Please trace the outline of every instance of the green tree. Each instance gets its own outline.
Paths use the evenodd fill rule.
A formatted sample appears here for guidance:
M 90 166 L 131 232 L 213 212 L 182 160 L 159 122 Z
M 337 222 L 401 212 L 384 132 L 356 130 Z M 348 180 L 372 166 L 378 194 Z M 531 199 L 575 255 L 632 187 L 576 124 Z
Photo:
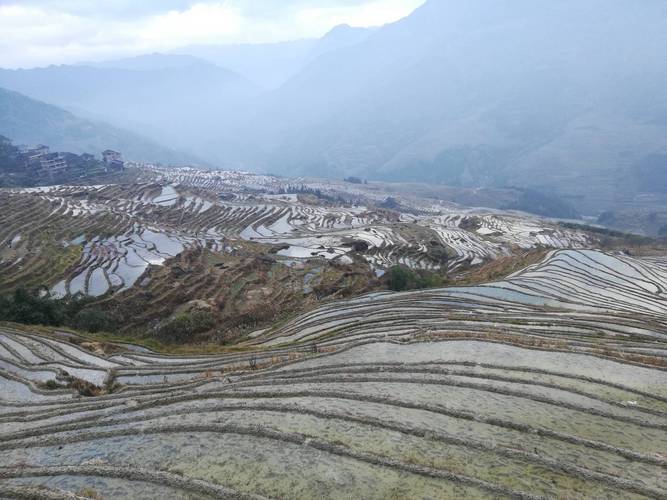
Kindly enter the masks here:
M 19 288 L 14 291 L 11 296 L 3 298 L 1 305 L 0 319 L 7 321 L 12 321 L 20 323 L 49 325 L 52 326 L 61 326 L 64 320 L 64 311 L 63 304 L 59 301 L 51 299 L 47 297 L 40 297 L 36 291 L 30 291 L 23 288 Z
M 416 289 L 428 288 L 442 286 L 443 282 L 443 278 L 440 274 L 426 271 L 416 272 L 405 266 L 392 266 L 387 273 L 387 284 L 390 289 L 394 291 L 402 291 Z

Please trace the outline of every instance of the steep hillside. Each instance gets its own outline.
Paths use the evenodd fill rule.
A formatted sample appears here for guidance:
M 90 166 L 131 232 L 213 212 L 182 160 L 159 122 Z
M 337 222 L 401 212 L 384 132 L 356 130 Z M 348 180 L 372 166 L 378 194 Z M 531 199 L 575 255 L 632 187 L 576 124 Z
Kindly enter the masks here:
M 373 28 L 353 27 L 346 24 L 342 24 L 333 28 L 320 39 L 314 45 L 308 56 L 308 63 L 327 53 L 339 50 L 359 44 L 368 39 L 378 28 Z
M 291 171 L 342 176 L 352 174 L 392 180 L 418 180 L 467 186 L 515 185 L 552 190 L 575 197 L 581 208 L 592 211 L 609 205 L 615 197 L 632 196 L 641 189 L 623 181 L 624 176 L 646 161 L 646 156 L 667 151 L 667 64 L 657 48 L 667 46 L 667 8 L 663 2 L 642 2 L 628 13 L 627 2 L 567 1 L 538 6 L 528 1 L 476 0 L 472 2 L 431 1 L 404 20 L 382 28 L 360 44 L 324 54 L 261 103 L 252 119 L 254 134 L 261 123 L 262 149 L 251 148 L 241 154 L 270 169 L 282 164 Z M 641 29 L 643 37 L 633 37 L 634 29 Z
M 195 157 L 177 152 L 130 132 L 115 128 L 107 124 L 81 119 L 62 109 L 27 97 L 18 93 L 0 89 L 0 134 L 9 137 L 14 143 L 31 145 L 41 143 L 48 144 L 53 150 L 97 154 L 106 149 L 113 149 L 122 151 L 126 159 L 163 162 L 169 164 L 184 164 L 203 163 Z
M 106 67 L 64 66 L 22 71 L 0 71 L 0 84 L 89 116 L 98 116 L 209 160 L 217 166 L 292 175 L 311 175 L 341 178 L 350 175 L 377 180 L 430 182 L 463 187 L 525 187 L 572 202 L 579 213 L 594 215 L 614 209 L 650 209 L 651 213 L 667 203 L 660 172 L 667 156 L 667 62 L 661 49 L 667 46 L 667 4 L 661 0 L 645 0 L 628 9 L 628 0 L 567 0 L 546 3 L 529 0 L 430 0 L 408 17 L 373 31 L 340 26 L 321 39 L 271 45 L 185 48 L 184 52 L 232 68 L 272 90 L 262 91 L 239 74 L 193 57 L 151 55 Z

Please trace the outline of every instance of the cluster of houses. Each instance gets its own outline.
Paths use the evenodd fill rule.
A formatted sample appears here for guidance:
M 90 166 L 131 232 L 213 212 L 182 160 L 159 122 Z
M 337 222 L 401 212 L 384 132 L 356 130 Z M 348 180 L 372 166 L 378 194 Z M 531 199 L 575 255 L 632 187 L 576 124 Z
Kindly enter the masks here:
M 38 145 L 33 148 L 30 148 L 23 151 L 23 155 L 26 161 L 27 167 L 35 171 L 39 174 L 44 174 L 48 173 L 53 174 L 59 174 L 64 172 L 67 168 L 67 162 L 61 154 L 56 152 L 51 152 L 48 146 L 42 145 Z
M 49 147 L 41 144 L 36 146 L 23 149 L 22 154 L 26 163 L 26 167 L 32 170 L 39 176 L 47 176 L 52 177 L 63 173 L 67 171 L 71 165 L 66 155 L 56 152 L 51 152 Z M 111 150 L 106 150 L 102 152 L 102 162 L 106 171 L 108 172 L 124 170 L 124 163 L 121 153 Z M 92 161 L 96 158 L 92 155 L 85 153 L 80 158 L 85 161 Z
M 124 162 L 121 153 L 111 150 L 105 150 L 102 154 L 103 163 L 108 170 L 124 170 Z

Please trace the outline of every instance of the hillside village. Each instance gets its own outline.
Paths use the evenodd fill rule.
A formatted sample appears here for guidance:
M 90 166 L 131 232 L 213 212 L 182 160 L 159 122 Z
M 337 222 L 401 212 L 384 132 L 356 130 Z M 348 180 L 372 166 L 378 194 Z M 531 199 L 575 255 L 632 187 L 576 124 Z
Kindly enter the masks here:
M 90 153 L 77 154 L 66 152 L 52 151 L 48 145 L 40 144 L 32 146 L 15 145 L 6 137 L 0 135 L 0 187 L 27 187 L 60 183 L 74 182 L 96 176 L 124 172 L 125 164 L 121 153 L 109 149 L 102 152 L 100 160 Z

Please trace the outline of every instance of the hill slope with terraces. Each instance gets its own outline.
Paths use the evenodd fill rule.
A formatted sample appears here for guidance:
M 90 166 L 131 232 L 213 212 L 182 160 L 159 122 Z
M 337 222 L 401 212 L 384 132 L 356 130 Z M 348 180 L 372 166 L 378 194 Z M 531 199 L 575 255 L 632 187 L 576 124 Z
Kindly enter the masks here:
M 65 498 L 68 493 L 92 492 L 106 498 L 154 498 L 156 493 L 171 498 L 402 498 L 406 497 L 543 498 L 664 498 L 667 440 L 667 257 L 633 257 L 590 250 L 555 250 L 540 261 L 501 280 L 474 286 L 369 294 L 324 305 L 247 338 L 238 349 L 207 356 L 161 354 L 130 344 L 98 342 L 62 331 L 4 326 L 0 329 L 0 450 L 0 495 L 9 497 Z
M 543 252 L 553 248 L 587 248 L 595 245 L 596 236 L 525 214 L 487 209 L 473 209 L 429 198 L 390 192 L 383 186 L 306 179 L 290 179 L 229 172 L 207 172 L 192 170 L 166 170 L 144 167 L 134 171 L 131 183 L 84 186 L 55 186 L 0 190 L 0 288 L 6 292 L 28 287 L 65 300 L 87 297 L 93 306 L 118 319 L 122 332 L 152 334 L 180 315 L 202 309 L 219 328 L 203 329 L 207 339 L 233 339 L 326 301 L 386 288 L 392 270 L 398 266 L 418 275 L 420 282 L 437 284 L 451 281 L 497 259 Z

